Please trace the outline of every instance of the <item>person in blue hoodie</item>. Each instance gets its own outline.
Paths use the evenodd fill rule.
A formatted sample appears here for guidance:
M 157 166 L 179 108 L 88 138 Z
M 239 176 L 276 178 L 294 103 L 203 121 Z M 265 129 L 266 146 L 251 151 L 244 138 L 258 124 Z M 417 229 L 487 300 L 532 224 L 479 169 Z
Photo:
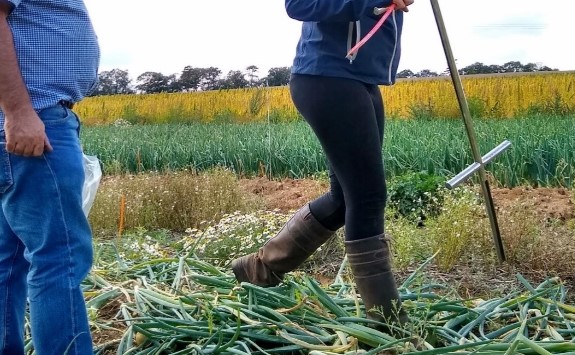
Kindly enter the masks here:
M 313 130 L 320 142 L 329 163 L 330 191 L 302 207 L 287 223 L 280 232 L 255 253 L 238 258 L 232 262 L 232 269 L 238 281 L 251 283 L 266 287 L 278 285 L 285 274 L 297 268 L 341 227 L 345 226 L 345 249 L 357 287 L 366 308 L 367 317 L 380 322 L 404 324 L 408 319 L 402 308 L 391 265 L 389 242 L 384 235 L 384 212 L 387 195 L 382 151 L 384 132 L 384 106 L 379 85 L 394 85 L 401 49 L 400 41 L 404 14 L 414 0 L 285 0 L 285 7 L 289 17 L 303 22 L 301 35 L 292 68 L 290 91 L 295 106 Z M 379 21 L 381 8 L 395 4 L 396 8 L 372 38 L 352 57 L 347 56 L 350 49 Z

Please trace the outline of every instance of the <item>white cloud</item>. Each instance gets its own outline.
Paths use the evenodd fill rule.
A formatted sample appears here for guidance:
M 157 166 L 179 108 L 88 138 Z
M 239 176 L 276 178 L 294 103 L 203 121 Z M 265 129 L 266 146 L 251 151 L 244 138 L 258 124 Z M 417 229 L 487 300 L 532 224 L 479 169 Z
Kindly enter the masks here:
M 165 0 L 161 2 L 148 0 L 85 0 L 98 34 L 102 50 L 102 70 L 117 68 L 128 69 L 133 77 L 147 71 L 158 71 L 165 74 L 178 73 L 187 65 L 199 67 L 217 66 L 225 73 L 230 70 L 242 70 L 252 64 L 260 67 L 260 75 L 264 75 L 270 67 L 290 66 L 300 30 L 300 23 L 287 18 L 282 1 L 262 0 L 245 0 L 241 2 L 232 0 L 206 1 Z M 575 53 L 567 43 L 569 37 L 575 33 L 575 22 L 572 17 L 575 12 L 575 0 L 556 0 L 551 7 L 538 0 L 512 0 L 502 3 L 473 0 L 439 0 L 454 53 L 460 67 L 478 61 L 488 64 L 502 64 L 507 61 L 538 62 L 564 70 L 575 69 Z M 402 69 L 422 70 L 426 68 L 441 72 L 447 66 L 430 4 L 428 0 L 417 0 L 406 17 L 403 40 Z

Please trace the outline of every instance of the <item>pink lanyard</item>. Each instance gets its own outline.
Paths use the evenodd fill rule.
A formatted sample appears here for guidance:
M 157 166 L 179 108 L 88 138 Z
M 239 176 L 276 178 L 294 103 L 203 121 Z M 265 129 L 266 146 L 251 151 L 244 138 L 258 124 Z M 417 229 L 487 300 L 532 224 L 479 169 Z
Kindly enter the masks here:
M 382 17 L 377 23 L 371 31 L 349 51 L 346 57 L 348 59 L 352 59 L 353 57 L 364 44 L 379 30 L 385 21 L 396 8 L 396 4 L 391 4 L 386 10 Z M 376 8 L 375 11 L 376 15 L 379 9 Z

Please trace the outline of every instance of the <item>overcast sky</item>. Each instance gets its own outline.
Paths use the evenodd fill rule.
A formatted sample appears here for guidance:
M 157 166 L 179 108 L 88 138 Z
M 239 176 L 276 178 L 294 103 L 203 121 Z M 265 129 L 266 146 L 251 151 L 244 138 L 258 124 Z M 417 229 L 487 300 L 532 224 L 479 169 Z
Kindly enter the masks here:
M 165 74 L 180 73 L 185 66 L 203 67 L 216 66 L 225 74 L 230 70 L 243 70 L 251 64 L 260 67 L 260 76 L 265 76 L 270 67 L 290 66 L 302 24 L 286 16 L 283 1 L 275 0 L 153 0 L 85 0 L 99 38 L 102 52 L 101 71 L 116 68 L 128 70 L 133 78 L 146 71 L 156 71 Z M 550 2 L 526 0 L 489 1 L 481 0 L 439 0 L 458 66 L 462 67 L 478 61 L 488 64 L 501 64 L 513 60 L 538 63 L 562 70 L 575 70 L 575 50 L 572 38 L 575 34 L 575 0 L 557 0 Z M 443 71 L 447 66 L 429 0 L 416 0 L 405 19 L 402 56 L 400 69 Z

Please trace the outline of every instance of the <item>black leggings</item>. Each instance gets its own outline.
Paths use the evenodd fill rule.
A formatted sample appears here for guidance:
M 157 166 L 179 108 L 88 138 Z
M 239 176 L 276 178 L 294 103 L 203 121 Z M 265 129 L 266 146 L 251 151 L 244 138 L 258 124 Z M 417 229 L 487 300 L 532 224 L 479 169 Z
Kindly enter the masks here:
M 330 191 L 310 203 L 310 210 L 319 222 L 329 229 L 335 230 L 345 225 L 346 240 L 356 240 L 375 236 L 383 233 L 384 226 L 384 211 L 387 195 L 382 150 L 384 127 L 384 111 L 381 93 L 377 85 L 370 85 L 350 79 L 293 74 L 290 83 L 290 91 L 294 104 L 314 131 L 327 157 L 329 165 Z

